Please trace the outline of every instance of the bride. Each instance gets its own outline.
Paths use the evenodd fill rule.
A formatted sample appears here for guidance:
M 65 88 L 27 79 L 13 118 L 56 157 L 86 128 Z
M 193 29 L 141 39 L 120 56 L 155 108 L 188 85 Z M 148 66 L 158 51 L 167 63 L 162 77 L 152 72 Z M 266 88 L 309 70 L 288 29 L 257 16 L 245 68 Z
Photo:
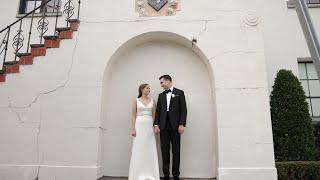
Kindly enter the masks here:
M 139 86 L 139 93 L 138 98 L 135 99 L 132 105 L 132 125 L 131 136 L 133 137 L 133 141 L 131 155 L 128 180 L 160 180 L 159 171 L 158 158 L 156 144 L 155 136 L 153 128 L 153 120 L 155 116 L 155 103 L 153 99 L 149 97 L 150 91 L 150 86 L 147 84 L 143 84 Z

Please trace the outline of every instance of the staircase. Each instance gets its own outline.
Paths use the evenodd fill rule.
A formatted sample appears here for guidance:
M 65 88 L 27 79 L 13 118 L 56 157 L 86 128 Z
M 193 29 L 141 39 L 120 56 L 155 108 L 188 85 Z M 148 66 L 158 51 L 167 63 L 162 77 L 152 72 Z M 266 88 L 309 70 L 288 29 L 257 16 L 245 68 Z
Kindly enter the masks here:
M 32 65 L 35 58 L 41 56 L 46 56 L 46 51 L 52 48 L 60 48 L 60 41 L 71 39 L 73 38 L 73 32 L 78 30 L 80 22 L 79 18 L 80 8 L 80 0 L 77 1 L 77 8 L 72 0 L 46 0 L 38 7 L 35 0 L 34 9 L 5 28 L 0 31 L 0 38 L 3 37 L 0 46 L 0 60 L 2 60 L 2 67 L 0 70 L 0 85 L 6 81 L 6 76 L 15 73 L 19 73 L 21 67 L 19 66 Z M 50 13 L 56 14 L 52 17 L 48 17 L 50 7 L 52 11 Z M 53 33 L 50 35 L 45 34 L 50 30 L 53 29 Z M 24 32 L 27 32 L 27 38 L 24 38 Z M 39 11 L 41 12 L 41 16 L 39 18 Z M 28 26 L 23 26 L 26 22 Z M 16 34 L 12 33 L 16 29 Z M 74 14 L 78 17 L 73 18 Z M 34 25 L 37 20 L 37 26 Z

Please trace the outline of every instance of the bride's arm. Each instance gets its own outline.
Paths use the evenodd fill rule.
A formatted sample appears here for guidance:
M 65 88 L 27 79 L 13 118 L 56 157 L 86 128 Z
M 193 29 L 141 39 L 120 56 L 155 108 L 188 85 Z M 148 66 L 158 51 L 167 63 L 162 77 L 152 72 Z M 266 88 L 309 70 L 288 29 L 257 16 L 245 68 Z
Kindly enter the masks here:
M 137 111 L 137 103 L 135 99 L 132 104 L 132 130 L 135 130 L 135 126 Z

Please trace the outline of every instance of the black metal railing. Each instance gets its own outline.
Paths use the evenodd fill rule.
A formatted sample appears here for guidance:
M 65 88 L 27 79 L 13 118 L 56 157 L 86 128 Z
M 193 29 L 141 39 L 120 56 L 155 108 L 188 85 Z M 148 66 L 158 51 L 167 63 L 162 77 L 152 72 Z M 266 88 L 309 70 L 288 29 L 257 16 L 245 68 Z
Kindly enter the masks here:
M 48 0 L 43 0 L 41 4 L 37 6 L 37 1 L 34 1 L 34 5 L 33 10 L 27 13 L 22 17 L 18 19 L 0 31 L 0 46 L 0 63 L 2 59 L 2 67 L 0 71 L 3 70 L 6 63 L 13 63 L 17 61 L 18 54 L 26 53 L 30 53 L 30 44 L 43 44 L 44 38 L 47 34 L 49 30 L 52 32 L 52 36 L 58 36 L 57 27 L 70 27 L 69 20 L 72 19 L 79 19 L 80 11 L 80 0 Z M 49 18 L 47 8 L 50 8 L 50 13 L 54 12 L 54 16 Z M 41 16 L 37 15 L 39 12 L 41 12 Z M 77 3 L 73 2 L 77 1 Z

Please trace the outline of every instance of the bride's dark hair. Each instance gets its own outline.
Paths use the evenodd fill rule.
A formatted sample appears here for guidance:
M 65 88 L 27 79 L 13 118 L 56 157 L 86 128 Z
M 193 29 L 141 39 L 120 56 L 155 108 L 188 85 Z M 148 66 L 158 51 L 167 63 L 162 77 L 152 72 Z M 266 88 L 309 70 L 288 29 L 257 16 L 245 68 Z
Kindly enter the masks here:
M 142 95 L 142 92 L 144 88 L 148 86 L 150 84 L 145 83 L 143 85 L 142 83 L 139 87 L 139 91 L 138 89 L 139 93 L 138 97 L 139 99 Z

